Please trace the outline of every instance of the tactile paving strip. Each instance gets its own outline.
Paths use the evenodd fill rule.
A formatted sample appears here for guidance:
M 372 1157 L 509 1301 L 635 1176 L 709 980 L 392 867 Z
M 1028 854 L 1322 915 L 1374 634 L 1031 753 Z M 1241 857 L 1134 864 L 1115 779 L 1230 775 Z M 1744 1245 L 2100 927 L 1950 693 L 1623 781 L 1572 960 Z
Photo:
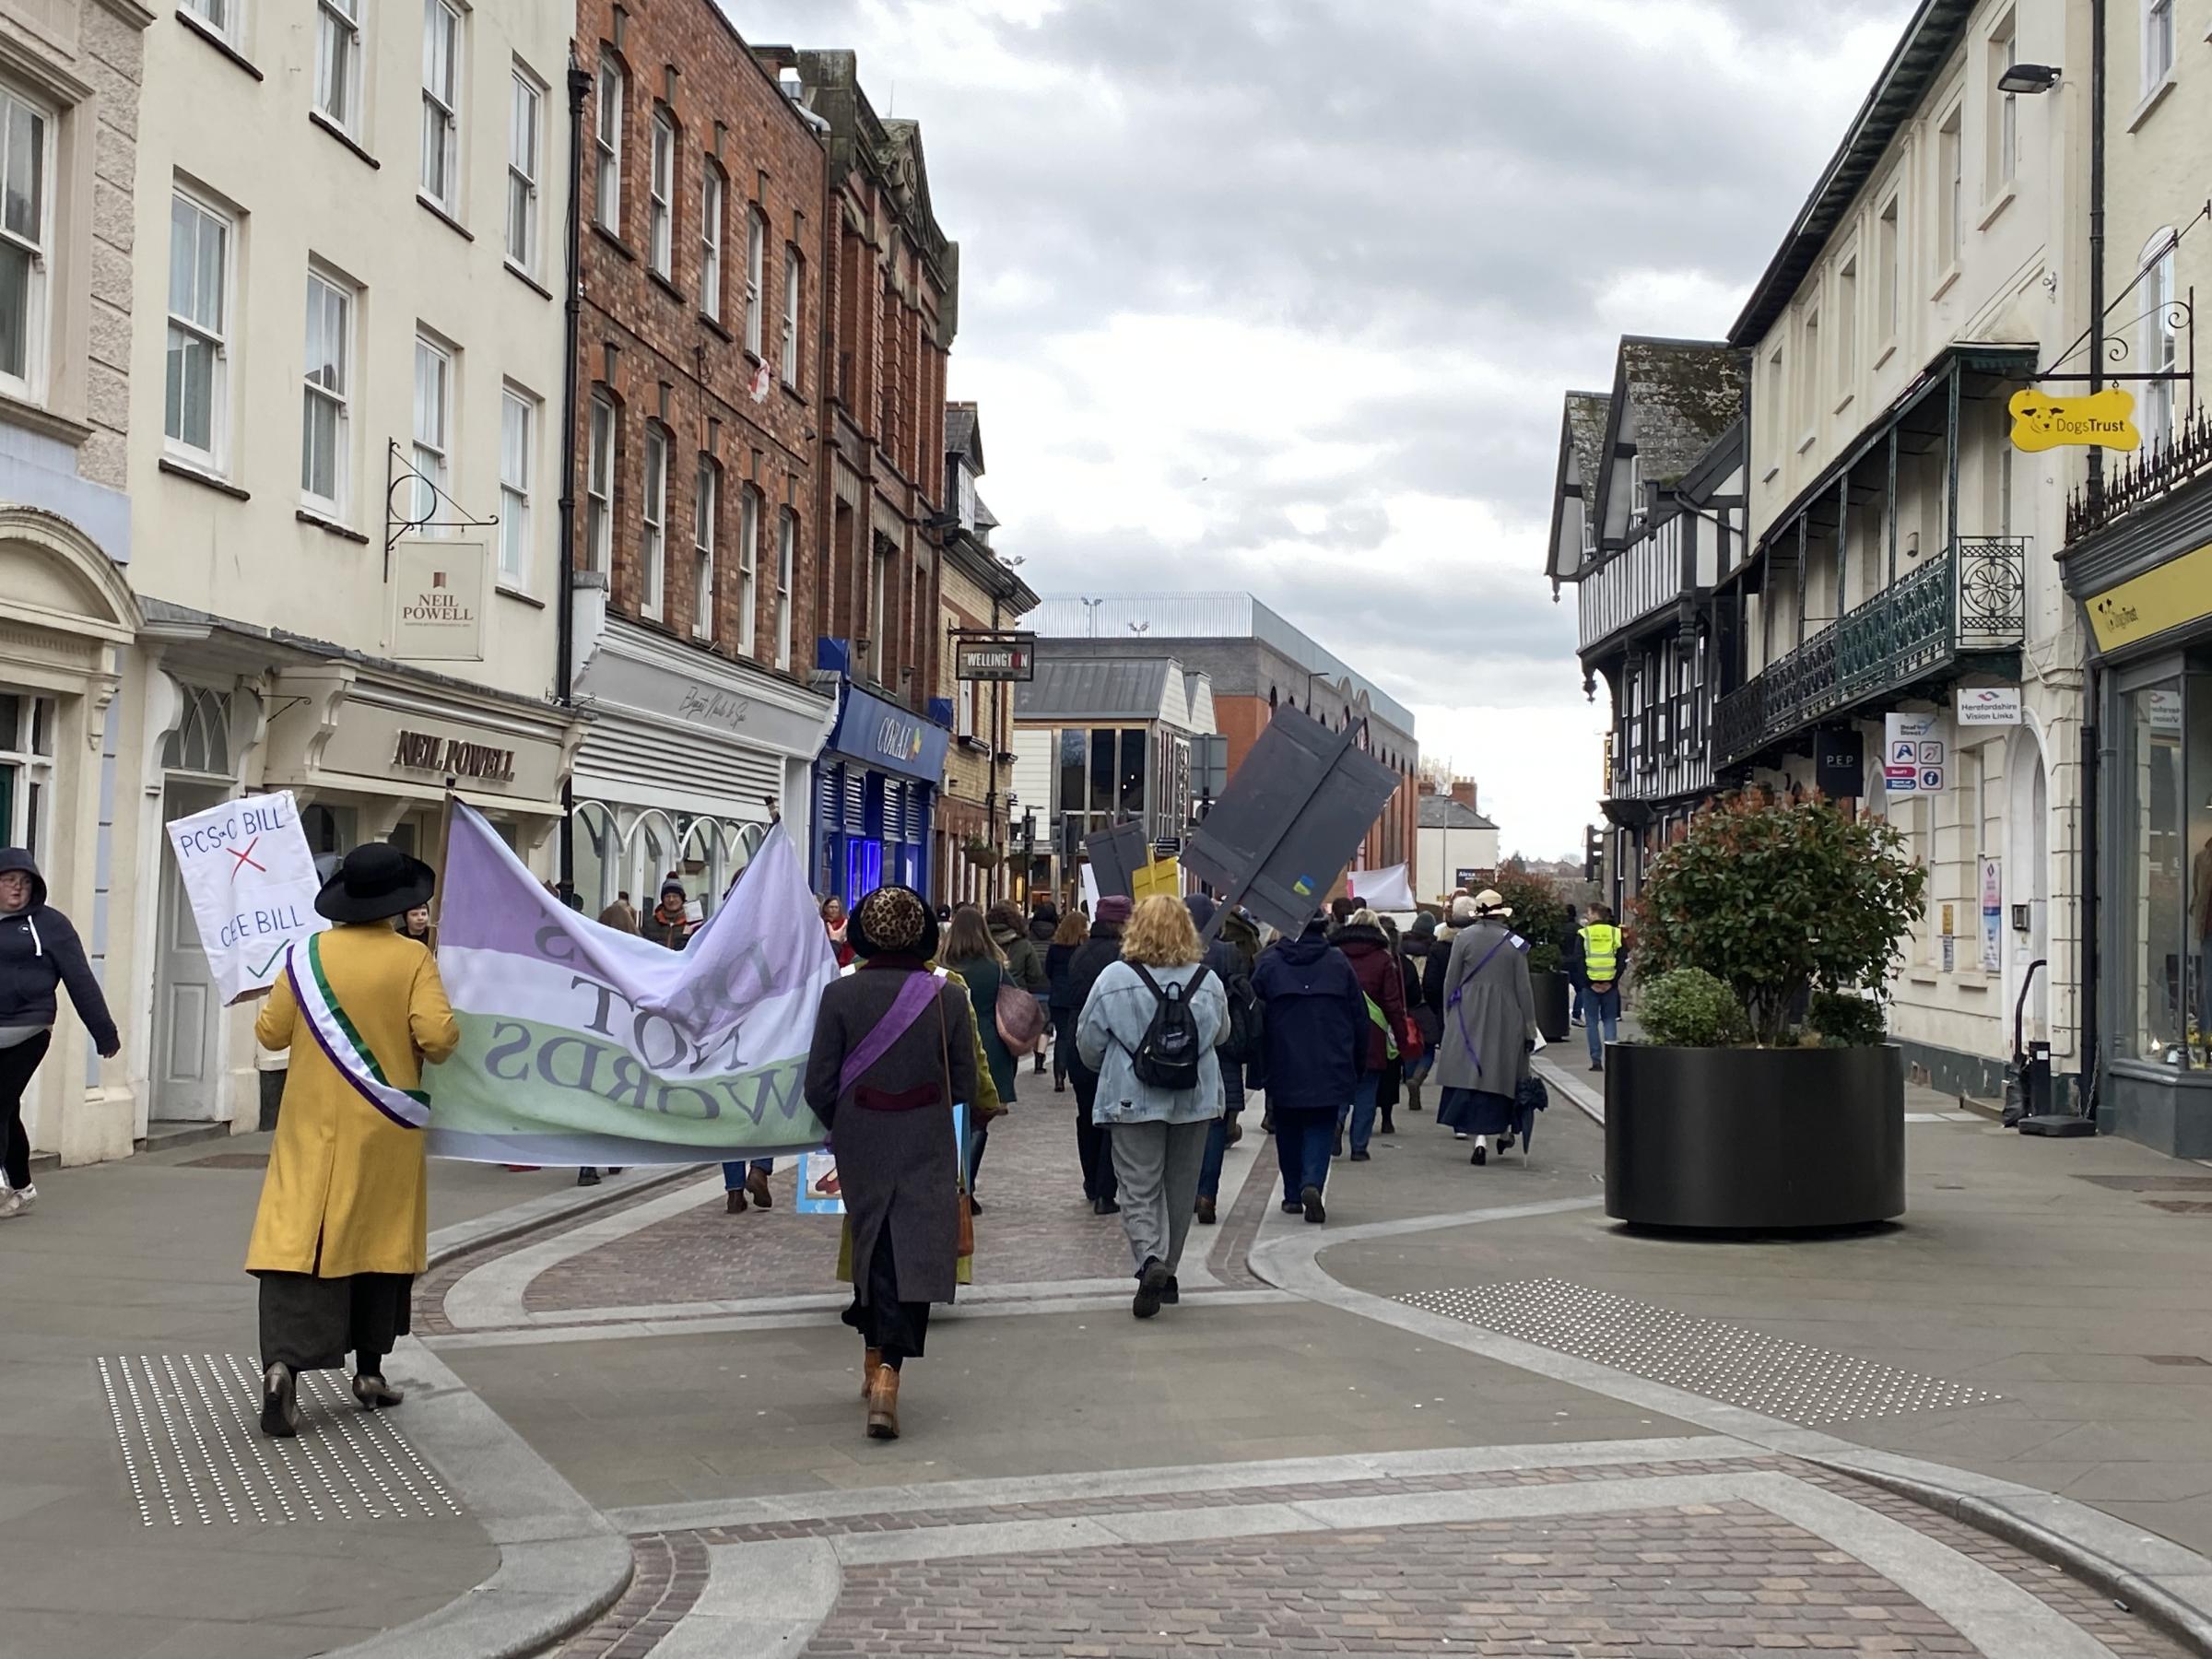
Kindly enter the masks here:
M 1884 1363 L 1810 1346 L 1554 1278 L 1400 1295 L 1399 1301 L 1711 1399 L 1807 1426 L 1958 1407 L 1998 1401 L 2001 1395 L 1970 1385 L 1907 1371 Z
M 123 1456 L 124 1471 L 145 1525 L 441 1519 L 461 1514 L 461 1509 L 394 1423 L 392 1413 L 366 1411 L 323 1372 L 300 1378 L 300 1426 L 295 1440 L 273 1440 L 259 1433 L 260 1373 L 253 1359 L 234 1355 L 186 1354 L 100 1358 L 96 1363 Z

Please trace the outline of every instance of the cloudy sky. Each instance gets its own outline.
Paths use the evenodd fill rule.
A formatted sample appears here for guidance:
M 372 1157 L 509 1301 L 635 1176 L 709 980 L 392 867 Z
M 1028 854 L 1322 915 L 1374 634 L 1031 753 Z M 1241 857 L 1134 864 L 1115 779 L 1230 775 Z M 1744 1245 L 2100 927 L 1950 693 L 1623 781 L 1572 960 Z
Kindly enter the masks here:
M 962 247 L 962 288 L 950 394 L 980 402 L 998 543 L 1041 594 L 1249 589 L 1417 711 L 1421 747 L 1476 777 L 1508 848 L 1544 857 L 1576 852 L 1595 807 L 1606 712 L 1582 695 L 1571 595 L 1556 606 L 1541 572 L 1563 390 L 1608 386 L 1618 335 L 1724 332 L 1902 29 L 1910 0 L 723 0 L 748 40 L 854 48 L 877 112 L 919 119 L 937 218 Z

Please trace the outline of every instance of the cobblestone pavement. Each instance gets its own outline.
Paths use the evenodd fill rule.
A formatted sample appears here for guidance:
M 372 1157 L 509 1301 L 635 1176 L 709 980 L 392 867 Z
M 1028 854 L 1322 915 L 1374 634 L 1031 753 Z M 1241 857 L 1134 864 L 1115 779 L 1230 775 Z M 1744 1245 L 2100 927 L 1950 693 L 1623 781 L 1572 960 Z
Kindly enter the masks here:
M 1914 1546 L 2000 1576 L 2053 1642 L 2129 1659 L 2164 1659 L 2185 1651 L 2058 1568 L 1886 1491 L 1788 1459 L 1753 1456 L 1160 1492 L 1139 1500 L 1093 1498 L 966 1508 L 910 1508 L 647 1535 L 635 1539 L 639 1576 L 621 1606 L 562 1650 L 564 1659 L 646 1659 L 692 1613 L 724 1560 L 735 1562 L 747 1546 L 899 1538 L 880 1559 L 847 1560 L 804 1653 L 831 1659 L 853 1655 L 1006 1655 L 1039 1659 L 1159 1659 L 1197 1652 L 1335 1654 L 1441 1653 L 1658 1659 L 1747 1652 L 2024 1654 L 2059 1647 L 1994 1650 L 1839 1545 L 1749 1500 L 1604 1510 L 1608 1492 L 1633 1493 L 1632 1482 L 1737 1476 L 1786 1477 L 1910 1531 Z M 1571 1486 L 1594 1494 L 1598 1512 L 1512 1519 L 1442 1519 L 1282 1533 L 1240 1531 L 1220 1511 L 1397 1499 L 1410 1508 L 1459 1495 Z M 1176 1516 L 1219 1533 L 1093 1547 L 964 1548 L 965 1541 L 1095 1520 L 1127 1529 L 1135 1517 Z

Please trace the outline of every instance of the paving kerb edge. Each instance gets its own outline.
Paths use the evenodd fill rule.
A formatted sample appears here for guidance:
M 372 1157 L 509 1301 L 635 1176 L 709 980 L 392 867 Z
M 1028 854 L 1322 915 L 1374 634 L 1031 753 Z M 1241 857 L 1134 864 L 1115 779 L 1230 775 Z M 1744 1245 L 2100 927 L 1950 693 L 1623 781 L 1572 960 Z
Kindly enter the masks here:
M 578 1188 L 529 1199 L 486 1216 L 447 1225 L 429 1235 L 426 1272 L 437 1270 L 463 1254 L 512 1241 L 541 1228 L 582 1218 L 631 1198 L 652 1193 L 699 1172 L 705 1165 L 677 1165 L 614 1188 Z
M 1254 1244 L 1250 1262 L 1255 1274 L 1278 1288 L 1527 1369 L 1756 1444 L 1770 1452 L 1798 1457 L 1884 1488 L 2054 1563 L 2143 1615 L 2203 1659 L 2212 1659 L 2212 1610 L 2167 1585 L 2168 1571 L 2088 1544 L 2065 1524 L 2077 1519 L 2117 1524 L 2115 1518 L 2033 1487 L 1991 1480 L 1934 1463 L 1877 1453 L 1831 1435 L 1766 1418 L 1571 1356 L 1559 1355 L 1467 1325 L 1461 1334 L 1441 1327 L 1461 1323 L 1436 1318 L 1337 1280 L 1318 1263 L 1322 1250 L 1369 1240 L 1402 1236 L 1587 1206 L 1603 1200 L 1571 1200 L 1371 1223 L 1322 1238 L 1277 1227 Z M 2052 1504 L 2054 1518 L 2038 1522 L 1962 1484 L 2002 1487 L 2011 1494 Z M 2212 1583 L 2212 1561 L 2159 1536 L 2163 1550 L 2199 1563 L 2205 1583 Z M 1514 1351 L 1544 1361 L 1533 1367 Z

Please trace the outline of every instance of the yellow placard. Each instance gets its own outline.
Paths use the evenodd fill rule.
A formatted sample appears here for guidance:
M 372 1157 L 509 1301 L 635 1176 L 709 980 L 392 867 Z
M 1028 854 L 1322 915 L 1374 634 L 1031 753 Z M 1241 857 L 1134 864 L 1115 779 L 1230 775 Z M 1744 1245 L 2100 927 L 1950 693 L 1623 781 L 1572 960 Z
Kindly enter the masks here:
M 1135 899 L 1140 900 L 1158 895 L 1180 897 L 1182 890 L 1179 860 L 1172 858 L 1153 860 L 1132 875 L 1132 891 Z
M 2089 598 L 2085 605 L 2100 650 L 2108 653 L 2212 615 L 2212 544 L 2207 544 Z
M 2096 447 L 2130 452 L 2140 446 L 2141 434 L 2131 419 L 2135 405 L 2133 394 L 2121 387 L 2080 396 L 2054 396 L 2032 388 L 2013 394 L 2007 405 L 2015 421 L 2011 436 L 2014 446 L 2023 452 L 2039 453 L 2067 446 Z

